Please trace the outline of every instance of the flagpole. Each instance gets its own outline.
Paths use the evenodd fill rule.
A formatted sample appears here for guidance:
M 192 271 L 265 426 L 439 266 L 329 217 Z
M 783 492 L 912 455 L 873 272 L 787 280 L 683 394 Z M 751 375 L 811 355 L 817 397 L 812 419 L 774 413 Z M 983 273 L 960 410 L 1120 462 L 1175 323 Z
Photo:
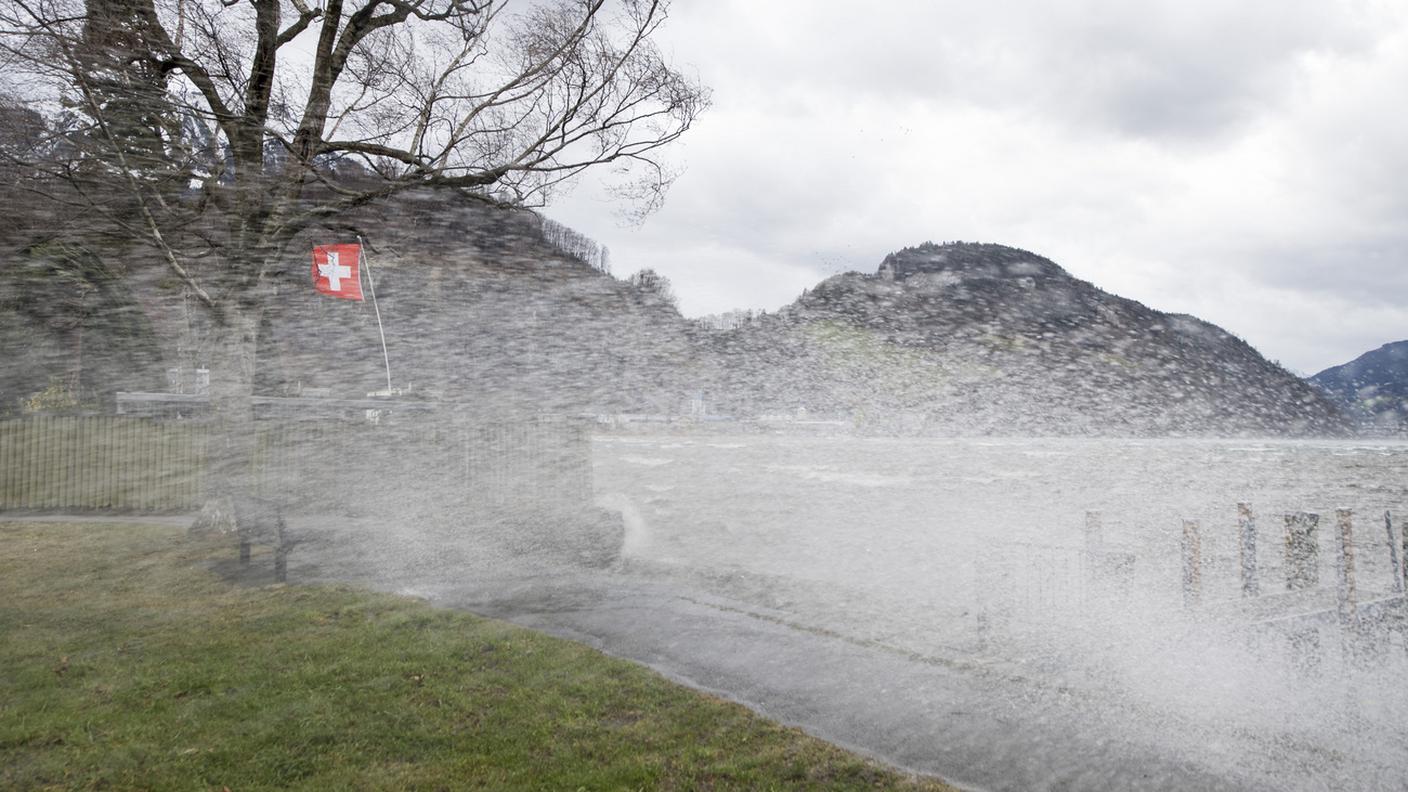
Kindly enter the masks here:
M 359 244 L 359 255 L 362 263 L 366 270 L 380 337 L 383 353 L 387 384 L 387 397 L 392 396 L 392 383 L 384 331 L 375 292 L 374 279 L 371 269 L 369 258 L 364 252 L 366 248 L 365 243 L 360 234 L 356 236 Z

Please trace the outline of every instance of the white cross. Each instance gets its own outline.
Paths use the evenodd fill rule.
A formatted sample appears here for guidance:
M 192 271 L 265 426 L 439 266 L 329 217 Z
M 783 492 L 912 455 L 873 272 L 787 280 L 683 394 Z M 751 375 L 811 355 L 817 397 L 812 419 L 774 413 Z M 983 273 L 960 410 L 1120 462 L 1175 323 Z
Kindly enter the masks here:
M 327 279 L 332 291 L 341 291 L 341 279 L 346 277 L 350 278 L 352 272 L 351 268 L 340 264 L 338 251 L 327 251 L 327 263 L 319 265 L 319 275 Z

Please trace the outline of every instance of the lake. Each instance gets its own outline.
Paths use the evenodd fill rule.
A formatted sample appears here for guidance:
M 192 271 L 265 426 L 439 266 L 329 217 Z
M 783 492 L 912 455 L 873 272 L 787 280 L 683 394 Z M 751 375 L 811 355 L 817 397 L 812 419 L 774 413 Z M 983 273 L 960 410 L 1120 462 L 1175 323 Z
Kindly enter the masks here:
M 1384 513 L 1408 511 L 1408 443 L 1383 441 L 981 439 L 959 440 L 768 436 L 617 436 L 596 438 L 593 474 L 599 502 L 626 513 L 628 575 L 710 593 L 755 618 L 921 663 L 969 671 L 985 690 L 1019 701 L 1037 691 L 1075 697 L 1099 725 L 1087 726 L 1092 747 L 1115 730 L 1180 761 L 1194 755 L 1237 785 L 1300 788 L 1401 786 L 1408 770 L 1401 724 L 1408 721 L 1408 693 L 1400 682 L 1408 661 Z M 1321 515 L 1313 540 L 1318 584 L 1288 595 L 1284 514 L 1303 511 Z M 1335 616 L 1342 544 L 1335 509 L 1353 509 L 1354 597 L 1374 627 L 1367 639 L 1343 630 Z M 1237 503 L 1250 503 L 1255 521 L 1258 598 L 1244 598 Z M 1185 583 L 1186 521 L 1196 521 L 1199 563 L 1194 595 Z M 983 786 L 1003 786 L 999 777 L 982 776 Z

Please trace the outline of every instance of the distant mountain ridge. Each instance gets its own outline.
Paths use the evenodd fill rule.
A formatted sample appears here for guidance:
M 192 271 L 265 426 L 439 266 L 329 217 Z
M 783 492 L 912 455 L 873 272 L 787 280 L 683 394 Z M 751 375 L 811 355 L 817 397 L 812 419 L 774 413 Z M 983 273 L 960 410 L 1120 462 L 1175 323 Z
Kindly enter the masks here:
M 1329 393 L 1365 424 L 1382 429 L 1408 429 L 1408 340 L 1385 344 L 1344 364 L 1328 368 L 1312 376 L 1309 380 Z
M 1194 317 L 1165 313 L 1105 292 L 1035 253 L 995 244 L 927 243 L 887 255 L 874 275 L 853 272 L 830 277 L 778 312 L 722 335 L 718 351 L 728 361 L 724 392 L 735 396 L 740 412 L 760 412 L 796 404 L 815 412 L 852 415 L 867 424 L 906 431 L 1009 434 L 1332 434 L 1346 431 L 1346 418 L 1324 395 L 1226 331 Z

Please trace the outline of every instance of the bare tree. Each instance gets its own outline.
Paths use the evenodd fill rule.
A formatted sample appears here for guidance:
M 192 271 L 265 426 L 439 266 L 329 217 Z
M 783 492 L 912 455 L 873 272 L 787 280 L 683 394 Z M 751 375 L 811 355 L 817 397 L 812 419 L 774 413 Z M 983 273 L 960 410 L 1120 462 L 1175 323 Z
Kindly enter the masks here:
M 631 275 L 627 281 L 642 297 L 665 304 L 677 309 L 677 300 L 669 279 L 650 268 L 645 268 Z
M 253 364 L 261 313 L 268 304 L 270 269 L 298 235 L 320 226 L 335 227 L 343 212 L 414 188 L 441 187 L 502 206 L 541 206 L 560 185 L 588 169 L 610 165 L 618 191 L 643 213 L 657 206 L 674 175 L 657 155 L 685 132 L 708 103 L 708 91 L 667 63 L 651 40 L 667 16 L 664 0 L 327 0 L 318 6 L 297 0 L 0 0 L 0 62 L 16 78 L 10 89 L 45 116 L 55 137 L 47 158 L 11 153 L 9 161 L 67 185 L 62 197 L 149 247 L 212 315 L 221 349 L 213 351 L 213 403 L 242 437 L 252 416 Z
M 605 274 L 610 274 L 609 249 L 584 234 L 563 224 L 545 217 L 540 217 L 541 231 L 546 241 L 567 255 Z

